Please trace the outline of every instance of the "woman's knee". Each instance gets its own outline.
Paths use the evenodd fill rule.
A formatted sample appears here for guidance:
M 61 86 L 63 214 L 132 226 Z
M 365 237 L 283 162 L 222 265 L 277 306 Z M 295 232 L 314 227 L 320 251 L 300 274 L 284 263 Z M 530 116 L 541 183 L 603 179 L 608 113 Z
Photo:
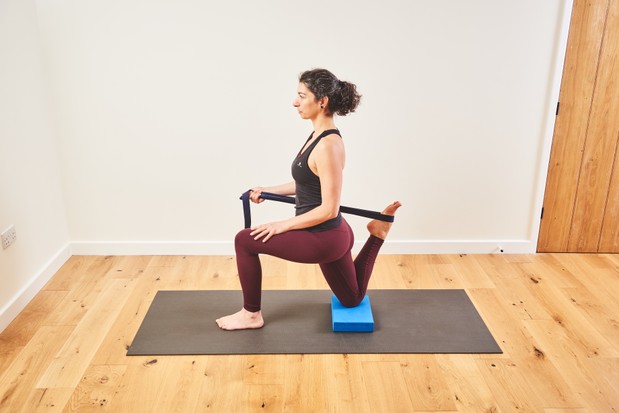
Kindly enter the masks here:
M 350 308 L 355 307 L 359 305 L 363 299 L 363 297 L 359 298 L 360 297 L 353 297 L 348 296 L 344 297 L 338 297 L 338 299 L 343 306 Z
M 253 240 L 254 239 L 250 236 L 251 230 L 251 229 L 247 228 L 249 229 L 244 229 L 238 232 L 235 237 L 234 241 L 235 249 L 237 252 L 241 250 L 245 250 L 249 244 L 249 242 Z

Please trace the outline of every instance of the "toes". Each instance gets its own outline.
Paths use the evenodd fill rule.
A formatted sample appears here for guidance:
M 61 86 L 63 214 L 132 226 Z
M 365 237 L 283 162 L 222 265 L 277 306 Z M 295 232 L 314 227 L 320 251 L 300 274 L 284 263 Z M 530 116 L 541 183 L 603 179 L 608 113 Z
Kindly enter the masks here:
M 402 204 L 398 201 L 397 201 L 387 206 L 383 212 L 383 214 L 390 215 L 394 215 L 397 210 L 401 205 Z

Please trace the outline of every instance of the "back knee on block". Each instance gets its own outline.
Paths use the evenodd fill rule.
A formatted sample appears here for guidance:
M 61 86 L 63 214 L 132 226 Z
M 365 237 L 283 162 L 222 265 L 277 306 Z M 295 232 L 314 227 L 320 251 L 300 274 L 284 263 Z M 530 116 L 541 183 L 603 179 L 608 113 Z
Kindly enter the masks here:
M 364 297 L 341 297 L 341 298 L 336 296 L 340 303 L 345 307 L 350 308 L 357 307 L 362 301 Z
M 370 304 L 369 297 L 366 296 L 359 306 L 351 308 L 344 307 L 335 296 L 332 296 L 332 327 L 334 332 L 370 332 L 374 331 L 374 321 Z

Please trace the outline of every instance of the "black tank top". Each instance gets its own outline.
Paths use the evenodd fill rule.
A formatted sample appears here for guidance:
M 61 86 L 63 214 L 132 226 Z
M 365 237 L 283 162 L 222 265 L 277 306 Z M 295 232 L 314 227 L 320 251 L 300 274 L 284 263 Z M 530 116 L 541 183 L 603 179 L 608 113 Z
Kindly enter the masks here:
M 319 206 L 322 202 L 320 180 L 318 176 L 311 170 L 308 163 L 308 159 L 312 151 L 322 138 L 331 134 L 336 134 L 341 137 L 340 132 L 336 129 L 324 130 L 304 152 L 303 147 L 292 163 L 292 175 L 295 182 L 296 190 L 296 198 L 295 215 L 301 215 Z M 340 212 L 336 217 L 306 229 L 312 232 L 317 232 L 335 228 L 339 226 L 342 218 Z M 312 133 L 306 142 L 312 139 Z

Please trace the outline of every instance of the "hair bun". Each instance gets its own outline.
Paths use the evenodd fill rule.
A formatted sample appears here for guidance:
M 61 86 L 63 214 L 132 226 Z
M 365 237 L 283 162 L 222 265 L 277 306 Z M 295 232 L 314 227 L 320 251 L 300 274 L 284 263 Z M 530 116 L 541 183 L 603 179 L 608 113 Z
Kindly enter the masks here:
M 354 112 L 360 102 L 361 96 L 357 91 L 356 86 L 349 82 L 340 80 L 328 70 L 324 69 L 314 69 L 302 73 L 299 78 L 300 82 L 304 83 L 307 88 L 314 94 L 317 100 L 326 96 L 329 99 L 327 107 L 330 113 L 344 116 L 349 113 Z

